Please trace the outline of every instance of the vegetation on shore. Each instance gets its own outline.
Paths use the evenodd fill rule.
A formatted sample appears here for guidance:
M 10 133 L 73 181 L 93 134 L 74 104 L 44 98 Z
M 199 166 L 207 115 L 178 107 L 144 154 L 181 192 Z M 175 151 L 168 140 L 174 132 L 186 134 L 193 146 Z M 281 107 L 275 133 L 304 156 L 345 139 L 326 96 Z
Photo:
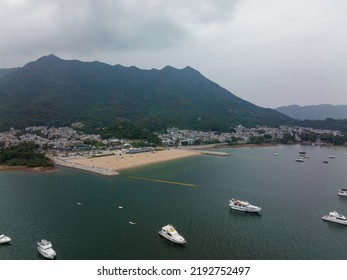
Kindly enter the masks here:
M 347 119 L 336 119 L 328 118 L 324 120 L 295 120 L 292 125 L 295 125 L 303 127 L 310 127 L 320 129 L 338 130 L 347 137 Z
M 38 146 L 34 143 L 24 143 L 19 145 L 8 147 L 0 149 L 0 165 L 13 166 L 38 167 L 53 167 L 54 163 L 47 157 L 38 150 Z
M 131 122 L 122 120 L 116 120 L 112 123 L 105 127 L 101 128 L 96 127 L 92 128 L 89 126 L 84 127 L 81 129 L 84 133 L 89 134 L 96 134 L 100 135 L 102 139 L 118 138 L 121 139 L 127 138 L 128 139 L 140 139 L 146 141 L 152 145 L 160 145 L 161 142 L 157 135 L 146 129 Z

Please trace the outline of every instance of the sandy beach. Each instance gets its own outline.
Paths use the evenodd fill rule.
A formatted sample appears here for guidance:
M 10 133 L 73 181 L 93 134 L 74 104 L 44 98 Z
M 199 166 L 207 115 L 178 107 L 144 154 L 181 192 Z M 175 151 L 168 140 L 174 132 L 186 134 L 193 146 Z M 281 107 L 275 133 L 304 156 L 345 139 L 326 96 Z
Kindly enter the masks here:
M 66 162 L 88 167 L 95 167 L 109 170 L 118 171 L 131 168 L 138 167 L 150 164 L 186 157 L 200 154 L 200 152 L 192 150 L 171 149 L 169 150 L 165 150 L 153 152 L 147 152 L 143 153 L 131 154 L 115 155 L 99 157 L 87 158 L 81 158 L 69 159 L 65 160 Z
M 84 171 L 94 173 L 101 175 L 111 176 L 118 175 L 121 170 L 143 166 L 181 158 L 190 156 L 206 154 L 204 155 L 229 156 L 230 154 L 222 152 L 212 151 L 208 151 L 208 149 L 215 148 L 223 148 L 227 147 L 230 148 L 251 147 L 266 146 L 264 145 L 251 145 L 226 146 L 210 145 L 190 147 L 187 149 L 176 149 L 162 150 L 154 152 L 147 152 L 131 154 L 118 154 L 93 157 L 53 157 L 51 158 L 54 162 L 56 166 L 61 166 L 78 169 Z M 35 167 L 37 168 L 2 166 L 0 164 L 0 171 L 20 171 L 45 172 L 51 172 L 59 169 L 49 168 Z M 201 150 L 196 150 L 198 148 Z

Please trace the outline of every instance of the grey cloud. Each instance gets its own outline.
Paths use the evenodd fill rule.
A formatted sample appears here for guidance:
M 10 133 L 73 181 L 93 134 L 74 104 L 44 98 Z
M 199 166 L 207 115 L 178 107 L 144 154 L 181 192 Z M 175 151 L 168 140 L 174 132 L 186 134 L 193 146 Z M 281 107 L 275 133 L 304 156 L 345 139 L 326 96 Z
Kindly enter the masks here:
M 17 1 L 9 0 L 0 0 L 0 44 L 1 68 L 19 66 L 46 54 L 52 53 L 67 59 L 77 59 L 89 61 L 97 60 L 112 64 L 134 65 L 148 69 L 172 65 L 179 68 L 189 65 L 197 69 L 208 77 L 242 98 L 261 106 L 274 107 L 296 103 L 303 105 L 324 103 L 347 104 L 346 83 L 347 68 L 345 67 L 347 42 L 346 36 L 347 28 L 347 2 L 343 0 L 261 0 L 177 0 L 173 1 L 157 0 L 28 0 Z
M 5 1 L 7 9 L 0 11 L 1 35 L 1 50 L 11 49 L 16 52 L 23 53 L 33 52 L 37 53 L 52 50 L 63 52 L 71 51 L 77 53 L 91 53 L 96 49 L 111 49 L 115 51 L 147 49 L 152 50 L 159 50 L 176 46 L 181 44 L 193 37 L 188 28 L 187 24 L 209 23 L 222 20 L 231 8 L 232 1 L 221 1 L 221 5 L 216 5 L 214 1 L 177 1 L 169 2 L 156 0 L 148 1 L 138 1 L 83 0 L 72 1 L 66 0 L 56 1 L 31 0 L 9 5 L 10 1 Z
M 54 50 L 58 52 L 92 53 L 96 49 L 130 50 L 143 49 L 151 49 L 158 50 L 176 45 L 189 38 L 189 34 L 184 28 L 184 24 L 171 18 L 172 15 L 162 14 L 158 11 L 143 7 L 142 1 L 135 1 L 138 5 L 127 5 L 124 1 L 28 1 L 22 6 L 8 6 L 7 10 L 0 11 L 0 31 L 2 35 L 0 41 L 0 52 L 25 53 L 43 53 L 48 50 Z M 32 6 L 27 3 L 31 2 Z

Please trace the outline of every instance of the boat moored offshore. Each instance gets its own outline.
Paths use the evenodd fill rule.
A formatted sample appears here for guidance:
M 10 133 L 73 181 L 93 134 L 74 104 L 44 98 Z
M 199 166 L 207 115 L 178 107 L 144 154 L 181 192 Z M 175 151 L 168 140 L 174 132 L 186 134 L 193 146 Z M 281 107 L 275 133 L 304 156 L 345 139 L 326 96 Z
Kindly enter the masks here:
M 40 240 L 42 241 L 37 242 L 38 247 L 37 248 L 37 249 L 42 256 L 49 259 L 54 259 L 55 255 L 56 257 L 56 252 L 53 250 L 51 242 L 48 241 L 44 239 Z
M 5 234 L 0 234 L 0 244 L 10 243 L 11 242 L 11 238 L 7 236 L 3 235 Z
M 229 205 L 231 209 L 241 211 L 248 212 L 252 212 L 257 213 L 261 211 L 261 207 L 260 207 L 253 205 L 246 201 L 238 200 L 240 199 L 234 199 L 234 198 L 229 201 Z
M 322 217 L 323 220 L 337 223 L 345 225 L 347 225 L 347 219 L 344 215 L 337 213 L 339 212 L 334 211 L 332 212 L 329 213 L 329 214 Z
M 162 227 L 162 228 L 159 232 L 160 235 L 171 241 L 175 243 L 181 244 L 185 244 L 186 243 L 186 239 L 178 233 L 176 229 L 170 224 L 167 225 Z
M 340 196 L 347 196 L 347 188 L 340 188 L 338 194 Z

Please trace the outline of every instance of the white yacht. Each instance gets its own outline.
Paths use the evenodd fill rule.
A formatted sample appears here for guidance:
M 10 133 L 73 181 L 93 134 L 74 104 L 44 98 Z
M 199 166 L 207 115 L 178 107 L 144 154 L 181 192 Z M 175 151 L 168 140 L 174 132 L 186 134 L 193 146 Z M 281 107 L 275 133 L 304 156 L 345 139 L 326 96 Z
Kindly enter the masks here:
M 296 160 L 294 161 L 299 162 L 304 162 L 304 159 L 300 158 L 296 158 Z
M 335 211 L 331 212 L 329 214 L 322 217 L 323 220 L 337 223 L 345 225 L 347 225 L 347 219 L 344 215 L 340 214 Z
M 246 201 L 244 201 L 236 199 L 233 198 L 233 199 L 229 201 L 229 205 L 231 209 L 247 212 L 252 212 L 257 213 L 261 211 L 261 207 L 255 206 Z
M 331 155 L 329 155 L 328 158 L 333 159 L 335 159 L 335 156 Z
M 159 231 L 159 233 L 160 235 L 175 243 L 181 244 L 185 244 L 186 242 L 185 238 L 179 234 L 178 233 L 174 227 L 170 224 L 169 224 L 165 226 Z
M 339 192 L 338 193 L 339 196 L 347 196 L 347 188 L 340 188 Z
M 56 257 L 56 252 L 53 250 L 51 242 L 48 241 L 44 239 L 40 240 L 42 241 L 37 242 L 38 247 L 37 248 L 37 249 L 43 257 L 50 259 L 54 259 L 55 255 Z
M 10 243 L 11 242 L 11 238 L 8 237 L 3 234 L 0 234 L 0 244 Z

